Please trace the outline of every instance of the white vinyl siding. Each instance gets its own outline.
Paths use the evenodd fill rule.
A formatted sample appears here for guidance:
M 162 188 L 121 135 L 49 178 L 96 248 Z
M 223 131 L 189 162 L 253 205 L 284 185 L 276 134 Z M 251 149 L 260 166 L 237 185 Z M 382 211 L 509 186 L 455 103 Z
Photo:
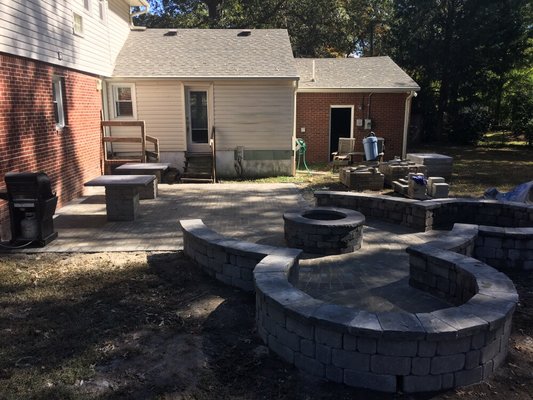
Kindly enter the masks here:
M 135 81 L 133 86 L 135 99 L 134 110 L 137 118 L 119 118 L 124 120 L 131 119 L 145 120 L 146 126 L 146 133 L 159 139 L 160 150 L 165 152 L 172 151 L 186 151 L 186 145 L 185 124 L 184 119 L 183 86 L 179 81 L 165 81 Z M 112 120 L 114 118 L 114 87 L 124 85 L 124 83 L 109 82 L 107 99 Z M 121 137 L 135 135 L 137 131 L 133 131 L 128 128 L 120 127 L 113 127 L 111 132 L 112 136 Z M 135 146 L 115 144 L 115 151 L 130 151 Z
M 28 0 L 11 0 L 0 2 L 0 51 L 3 52 L 106 76 L 110 76 L 114 61 L 129 32 L 129 6 L 121 0 L 110 0 L 107 18 L 110 23 L 103 25 L 97 12 L 87 13 L 82 1 Z M 83 37 L 78 36 L 73 33 L 73 13 L 83 16 Z
M 215 82 L 214 87 L 214 124 L 217 134 L 217 149 L 224 150 L 231 150 L 238 146 L 243 146 L 247 149 L 254 150 L 290 150 L 292 146 L 294 111 L 294 89 L 291 82 L 241 82 Z

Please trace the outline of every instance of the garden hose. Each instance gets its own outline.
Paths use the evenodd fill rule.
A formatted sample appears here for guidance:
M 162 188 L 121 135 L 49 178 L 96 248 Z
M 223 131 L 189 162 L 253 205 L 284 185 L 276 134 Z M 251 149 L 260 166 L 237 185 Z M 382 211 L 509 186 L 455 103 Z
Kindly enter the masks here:
M 296 149 L 298 156 L 297 165 L 296 169 L 299 170 L 300 168 L 300 162 L 302 161 L 303 165 L 308 173 L 311 173 L 306 163 L 306 161 L 305 157 L 307 148 L 306 144 L 304 140 L 300 138 L 296 138 Z

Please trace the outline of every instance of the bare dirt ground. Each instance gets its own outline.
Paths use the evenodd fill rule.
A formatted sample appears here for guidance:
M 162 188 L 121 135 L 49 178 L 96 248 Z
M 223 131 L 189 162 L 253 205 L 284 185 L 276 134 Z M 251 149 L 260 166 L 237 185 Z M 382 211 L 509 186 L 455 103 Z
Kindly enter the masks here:
M 507 364 L 488 382 L 448 392 L 413 396 L 401 394 L 389 395 L 355 389 L 311 379 L 269 353 L 255 333 L 253 296 L 223 285 L 206 276 L 180 252 L 170 253 L 125 253 L 0 255 L 0 399 L 356 399 L 533 399 L 533 273 L 512 273 L 521 298 L 515 317 Z

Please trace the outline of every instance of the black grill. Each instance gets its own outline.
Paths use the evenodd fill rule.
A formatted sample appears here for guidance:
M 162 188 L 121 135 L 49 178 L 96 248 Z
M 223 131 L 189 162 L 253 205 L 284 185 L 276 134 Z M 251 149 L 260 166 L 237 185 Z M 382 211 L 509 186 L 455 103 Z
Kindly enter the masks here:
M 48 176 L 42 172 L 33 173 L 31 172 L 25 172 L 21 173 L 6 173 L 5 178 L 7 192 L 2 194 L 1 198 L 8 200 L 9 204 L 12 242 L 15 243 L 30 241 L 41 247 L 46 245 L 57 237 L 57 232 L 54 231 L 53 221 L 53 217 L 57 204 L 57 196 L 52 191 L 50 180 Z

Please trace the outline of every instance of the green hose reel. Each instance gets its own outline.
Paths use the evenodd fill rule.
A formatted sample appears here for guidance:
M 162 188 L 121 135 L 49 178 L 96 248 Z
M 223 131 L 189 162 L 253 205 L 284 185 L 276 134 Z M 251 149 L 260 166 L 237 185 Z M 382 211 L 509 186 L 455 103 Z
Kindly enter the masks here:
M 307 149 L 307 146 L 304 140 L 300 138 L 296 138 L 296 148 L 297 156 L 298 156 L 296 169 L 299 170 L 300 168 L 300 162 L 302 162 L 303 166 L 304 166 L 306 171 L 309 173 L 311 172 L 307 166 L 305 157 Z

